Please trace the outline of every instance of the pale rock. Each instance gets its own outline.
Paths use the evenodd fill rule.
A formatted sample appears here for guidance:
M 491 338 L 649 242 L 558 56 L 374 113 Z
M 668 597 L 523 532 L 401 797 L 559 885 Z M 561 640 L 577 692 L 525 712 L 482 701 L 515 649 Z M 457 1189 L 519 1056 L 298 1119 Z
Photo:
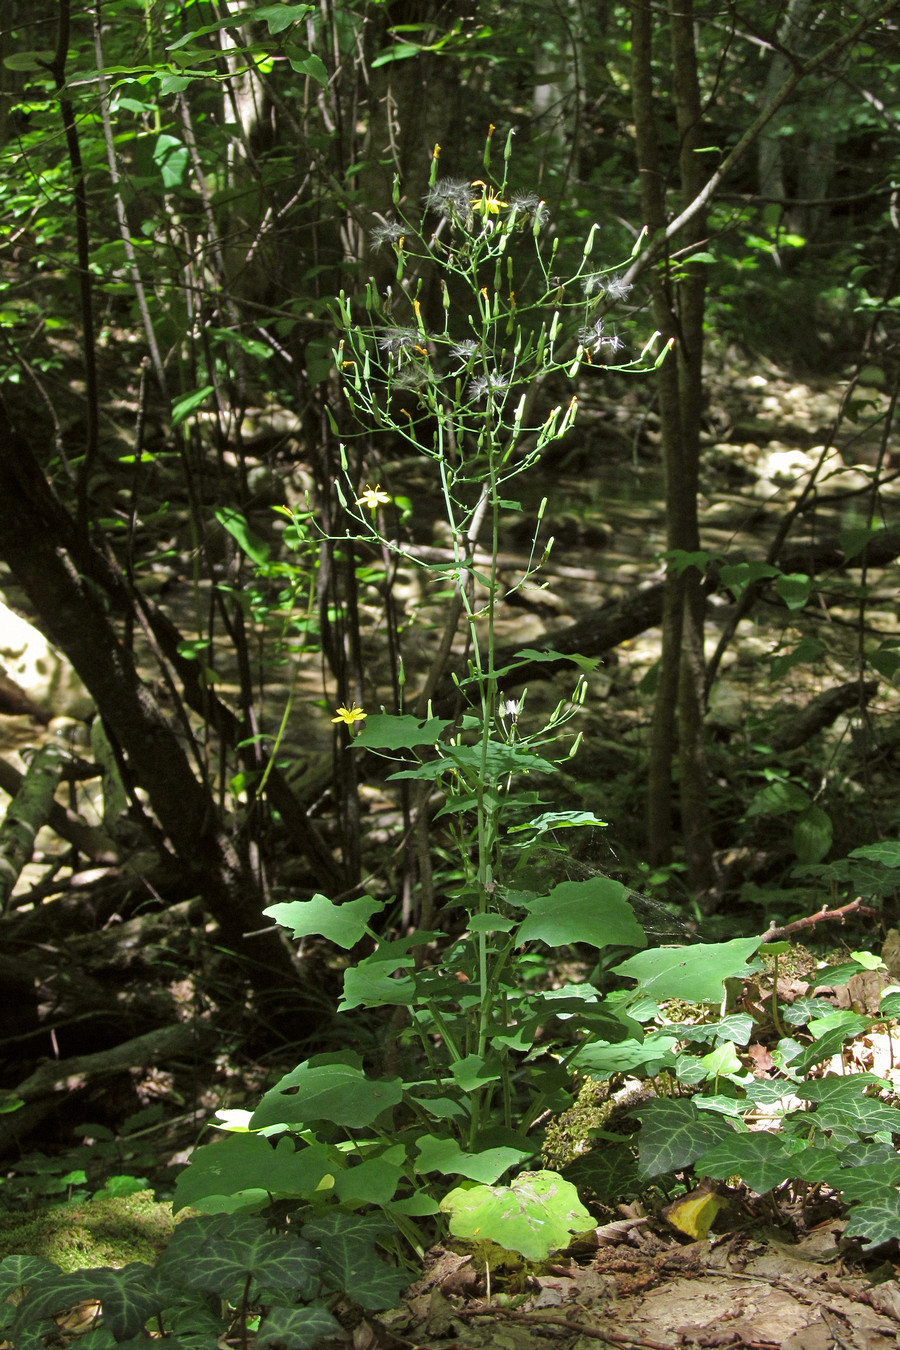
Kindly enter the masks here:
M 93 700 L 66 658 L 33 626 L 0 601 L 0 664 L 8 677 L 14 681 L 37 706 L 48 712 L 83 719 L 90 716 L 94 709 Z

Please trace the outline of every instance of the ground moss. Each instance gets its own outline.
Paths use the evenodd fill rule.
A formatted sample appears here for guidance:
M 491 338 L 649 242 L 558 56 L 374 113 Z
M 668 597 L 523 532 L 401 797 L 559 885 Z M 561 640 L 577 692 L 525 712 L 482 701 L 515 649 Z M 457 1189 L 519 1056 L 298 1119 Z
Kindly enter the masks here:
M 154 1263 L 171 1237 L 174 1227 L 171 1205 L 155 1201 L 151 1190 L 123 1197 L 96 1197 L 92 1200 L 49 1207 L 35 1214 L 0 1213 L 0 1258 L 13 1254 L 33 1255 L 54 1262 L 65 1272 L 87 1267 L 110 1266 L 120 1267 L 134 1261 Z

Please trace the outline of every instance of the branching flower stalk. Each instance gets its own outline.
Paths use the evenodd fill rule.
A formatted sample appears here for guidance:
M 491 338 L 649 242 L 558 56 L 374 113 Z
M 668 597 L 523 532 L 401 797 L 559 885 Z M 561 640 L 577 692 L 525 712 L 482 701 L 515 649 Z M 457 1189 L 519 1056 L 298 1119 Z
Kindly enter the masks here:
M 470 673 L 459 685 L 470 706 L 447 744 L 433 747 L 443 760 L 459 810 L 456 829 L 461 861 L 473 898 L 473 970 L 478 1003 L 471 1009 L 463 1045 L 444 1023 L 439 1033 L 451 1058 L 485 1061 L 505 1002 L 497 993 L 514 947 L 511 941 L 496 942 L 488 916 L 502 911 L 503 808 L 544 739 L 557 740 L 585 697 L 582 679 L 572 700 L 531 734 L 504 729 L 502 692 L 495 662 L 495 623 L 502 587 L 498 563 L 505 489 L 571 429 L 578 407 L 575 394 L 535 422 L 534 405 L 549 377 L 572 377 L 615 356 L 624 341 L 603 328 L 605 310 L 628 294 L 618 267 L 598 268 L 592 258 L 599 231 L 592 228 L 578 264 L 568 278 L 556 274 L 558 241 L 549 235 L 546 207 L 535 194 L 512 192 L 509 182 L 511 135 L 505 143 L 502 180 L 491 180 L 488 149 L 481 178 L 439 178 L 436 148 L 423 218 L 415 222 L 401 215 L 399 185 L 395 190 L 396 218 L 380 222 L 371 233 L 375 247 L 395 253 L 396 281 L 381 294 L 372 282 L 365 291 L 364 316 L 343 292 L 337 302 L 342 338 L 335 356 L 351 410 L 366 434 L 384 430 L 434 462 L 453 555 L 445 577 L 451 582 L 465 629 Z M 388 498 L 379 486 L 351 482 L 346 453 L 341 451 L 346 481 L 336 486 L 340 500 L 356 533 L 416 563 L 401 541 L 385 532 L 378 508 Z M 474 1147 L 495 1086 L 489 1082 L 470 1091 L 466 1146 Z M 472 524 L 485 507 L 489 516 L 490 564 L 486 575 L 475 568 Z M 646 371 L 662 360 L 653 338 L 636 359 L 617 362 L 615 370 Z M 441 301 L 433 310 L 426 310 L 426 280 L 438 277 Z M 512 1119 L 509 1073 L 500 1076 L 506 1122 Z M 524 584 L 538 569 L 548 549 L 535 562 L 536 532 Z M 472 814 L 471 832 L 462 823 L 465 811 Z M 508 746 L 505 762 L 497 744 Z

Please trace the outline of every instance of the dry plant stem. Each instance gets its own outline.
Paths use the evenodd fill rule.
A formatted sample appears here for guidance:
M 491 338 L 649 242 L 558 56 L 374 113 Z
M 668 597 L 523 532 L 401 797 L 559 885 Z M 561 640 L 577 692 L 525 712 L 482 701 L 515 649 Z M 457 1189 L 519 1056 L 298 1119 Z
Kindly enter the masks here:
M 677 1350 L 673 1344 L 613 1331 L 607 1328 L 600 1330 L 561 1316 L 523 1312 L 499 1308 L 480 1310 L 457 1309 L 455 1315 L 463 1317 L 500 1317 L 533 1326 L 545 1325 L 563 1328 L 573 1333 L 601 1341 L 618 1345 L 645 1347 L 649 1350 Z
M 848 914 L 854 913 L 871 917 L 877 917 L 877 911 L 870 907 L 862 904 L 862 898 L 858 898 L 837 909 L 830 909 L 826 906 L 816 913 L 782 926 L 772 926 L 762 935 L 762 942 L 768 942 L 775 938 L 780 938 L 814 925 L 824 920 L 838 919 L 842 924 Z

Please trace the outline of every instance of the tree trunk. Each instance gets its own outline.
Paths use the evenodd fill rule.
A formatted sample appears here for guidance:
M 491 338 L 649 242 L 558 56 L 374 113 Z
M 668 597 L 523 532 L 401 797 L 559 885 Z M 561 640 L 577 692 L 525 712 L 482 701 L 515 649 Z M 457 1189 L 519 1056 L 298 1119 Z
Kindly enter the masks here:
M 673 842 L 673 765 L 677 744 L 680 772 L 680 801 L 689 886 L 704 892 L 713 882 L 703 739 L 703 631 L 704 597 L 700 570 L 670 568 L 664 599 L 662 649 L 652 722 L 648 775 L 647 833 L 650 862 L 670 862 Z M 674 358 L 663 363 L 658 378 L 666 503 L 667 549 L 693 553 L 700 547 L 697 507 L 700 420 L 702 404 L 702 353 L 705 276 L 702 264 L 686 264 L 684 278 L 673 282 L 666 261 L 655 272 L 653 283 L 654 320 L 664 336 L 675 338 Z M 648 4 L 637 4 L 632 11 L 632 89 L 644 220 L 654 236 L 666 228 L 666 202 L 654 111 L 652 60 L 653 18 Z M 690 3 L 672 0 L 669 16 L 675 108 L 680 140 L 680 178 L 684 206 L 692 202 L 701 186 L 700 136 L 701 116 Z M 705 229 L 705 212 L 699 211 L 687 227 L 688 242 L 699 240 Z
M 26 442 L 11 429 L 4 410 L 0 411 L 0 553 L 37 612 L 43 632 L 68 658 L 95 700 L 100 714 L 126 754 L 136 782 L 146 791 L 155 815 L 186 868 L 197 876 L 203 899 L 219 925 L 226 942 L 253 961 L 253 981 L 260 987 L 295 985 L 297 975 L 290 952 L 275 933 L 268 932 L 247 941 L 244 934 L 263 927 L 260 896 L 250 870 L 244 866 L 223 829 L 212 798 L 193 773 L 182 747 L 110 624 L 91 587 L 82 579 L 58 534 L 60 508 Z

